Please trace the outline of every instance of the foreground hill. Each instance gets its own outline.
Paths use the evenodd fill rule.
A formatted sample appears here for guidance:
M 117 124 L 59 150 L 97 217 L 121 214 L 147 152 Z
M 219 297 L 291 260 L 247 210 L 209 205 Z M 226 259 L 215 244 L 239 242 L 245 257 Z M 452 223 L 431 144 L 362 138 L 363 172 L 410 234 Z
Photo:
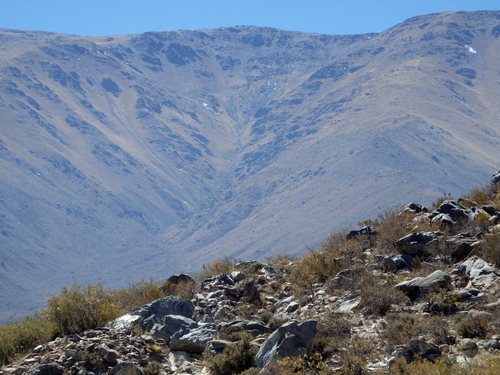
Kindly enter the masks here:
M 500 170 L 493 178 L 492 183 L 457 200 L 439 199 L 427 208 L 415 203 L 409 204 L 399 211 L 388 210 L 357 230 L 335 233 L 317 250 L 311 250 L 301 258 L 281 255 L 267 262 L 218 260 L 206 266 L 206 273 L 194 279 L 186 274 L 173 275 L 161 284 L 142 282 L 121 290 L 106 291 L 100 286 L 64 288 L 60 294 L 49 299 L 48 307 L 37 315 L 20 323 L 0 327 L 0 370 L 0 374 L 62 375 L 68 373 L 82 375 L 163 375 L 168 374 L 243 375 L 353 375 L 376 374 L 406 375 L 433 374 L 468 375 L 497 375 L 500 369 L 500 271 Z
M 415 17 L 380 34 L 345 36 L 318 35 L 251 27 L 126 35 L 96 38 L 9 30 L 0 31 L 1 194 L 0 199 L 1 273 L 0 315 L 4 317 L 42 304 L 47 295 L 70 281 L 99 282 L 114 286 L 147 277 L 160 277 L 178 270 L 191 270 L 216 257 L 260 258 L 282 252 L 299 253 L 313 240 L 379 211 L 383 207 L 407 202 L 409 196 L 424 203 L 441 193 L 459 194 L 494 171 L 500 158 L 499 110 L 500 12 L 446 13 Z

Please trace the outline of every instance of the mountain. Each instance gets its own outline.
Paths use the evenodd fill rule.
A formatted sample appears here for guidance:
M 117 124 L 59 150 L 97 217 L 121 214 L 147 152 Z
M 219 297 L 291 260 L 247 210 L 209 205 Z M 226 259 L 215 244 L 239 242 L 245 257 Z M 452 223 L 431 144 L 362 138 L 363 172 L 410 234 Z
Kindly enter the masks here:
M 497 169 L 500 158 L 499 94 L 500 10 L 433 14 L 412 18 L 380 34 L 329 36 L 247 26 L 197 31 L 183 31 L 102 37 L 84 37 L 41 32 L 0 30 L 1 185 L 0 190 L 0 317 L 42 306 L 47 295 L 72 282 L 101 282 L 110 287 L 147 277 L 161 278 L 175 271 L 190 271 L 217 257 L 260 258 L 283 252 L 298 253 L 328 233 L 375 214 L 384 207 L 407 203 L 408 197 L 425 203 L 444 193 L 459 194 Z

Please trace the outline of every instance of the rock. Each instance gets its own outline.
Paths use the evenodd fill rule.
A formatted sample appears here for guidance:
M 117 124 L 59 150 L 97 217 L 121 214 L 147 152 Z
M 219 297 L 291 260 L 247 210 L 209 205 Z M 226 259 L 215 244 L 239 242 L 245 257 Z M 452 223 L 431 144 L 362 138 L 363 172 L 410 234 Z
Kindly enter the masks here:
M 144 375 L 142 371 L 133 363 L 129 362 L 123 362 L 118 364 L 109 371 L 109 375 Z
M 457 222 L 462 222 L 470 220 L 470 212 L 467 210 L 457 202 L 453 200 L 446 200 L 435 210 L 428 217 L 432 220 L 440 214 L 447 214 L 455 224 Z
M 361 300 L 362 299 L 359 297 L 352 299 L 342 302 L 335 312 L 343 314 L 344 313 L 348 313 L 358 306 L 361 301 Z
M 132 315 L 140 316 L 142 319 L 138 322 L 142 329 L 148 330 L 152 328 L 155 323 L 160 323 L 161 325 L 167 315 L 179 315 L 191 319 L 193 316 L 194 310 L 194 306 L 191 301 L 172 296 L 168 296 L 168 297 L 154 301 L 130 313 Z
M 472 256 L 457 267 L 454 271 L 454 273 L 463 275 L 469 278 L 468 288 L 480 288 L 487 287 L 493 284 L 498 281 L 499 276 L 496 270 L 482 259 L 475 255 Z
M 49 364 L 45 364 L 40 366 L 35 370 L 34 370 L 32 374 L 35 375 L 62 375 L 64 371 L 61 367 L 54 365 Z
M 115 351 L 110 349 L 103 346 L 99 346 L 94 349 L 94 352 L 98 353 L 106 364 L 110 366 L 115 366 L 117 363 L 117 359 L 118 353 Z
M 410 339 L 406 345 L 413 358 L 423 358 L 433 362 L 440 356 L 442 355 L 441 349 L 436 345 L 425 341 L 420 339 Z
M 461 261 L 469 255 L 473 249 L 474 245 L 477 241 L 477 239 L 469 234 L 463 233 L 454 236 L 445 241 L 450 252 L 452 260 L 455 262 Z
M 182 274 L 176 274 L 171 276 L 167 279 L 167 283 L 171 283 L 172 284 L 177 285 L 181 283 L 192 282 L 194 282 L 194 280 L 190 275 L 181 273 Z
M 427 208 L 419 204 L 413 202 L 408 204 L 403 208 L 402 212 L 410 212 L 415 213 L 428 212 Z
M 396 241 L 395 245 L 402 254 L 409 255 L 413 257 L 418 256 L 427 256 L 429 252 L 431 245 L 437 244 L 439 237 L 443 234 L 440 232 L 416 232 L 405 236 Z
M 500 183 L 500 170 L 498 171 L 492 176 L 491 181 L 494 184 Z
M 196 328 L 191 330 L 187 334 L 177 333 L 173 335 L 170 344 L 170 349 L 175 350 L 184 351 L 190 353 L 202 353 L 209 342 L 213 340 L 216 332 L 216 324 L 203 324 Z
M 473 340 L 466 338 L 467 339 L 463 339 L 461 343 L 459 348 L 467 357 L 471 357 L 471 358 L 478 354 L 479 349 L 477 345 Z
M 481 210 L 482 210 L 487 213 L 487 214 L 491 216 L 495 216 L 497 211 L 496 210 L 495 206 L 491 205 L 483 205 L 482 207 L 481 205 Z
M 255 363 L 257 367 L 262 368 L 267 366 L 275 362 L 281 358 L 301 355 L 305 354 L 307 345 L 315 336 L 316 332 L 317 321 L 312 320 L 301 323 L 292 321 L 285 324 L 280 327 L 270 335 L 268 339 L 261 346 L 255 358 Z
M 399 270 L 410 268 L 413 266 L 413 257 L 406 254 L 400 255 L 393 255 L 385 256 L 382 260 L 381 264 L 382 268 L 385 272 L 395 272 Z
M 353 230 L 348 233 L 346 238 L 349 239 L 355 238 L 360 235 L 376 235 L 377 233 L 375 229 L 373 227 L 369 226 L 365 226 L 357 230 Z
M 447 274 L 441 270 L 437 270 L 427 276 L 423 277 L 418 277 L 411 280 L 405 281 L 398 284 L 394 287 L 403 292 L 413 301 L 422 296 L 422 294 L 431 292 L 435 292 L 441 289 L 449 289 L 451 285 L 451 277 Z
M 287 313 L 290 313 L 295 311 L 300 307 L 299 303 L 295 302 L 291 302 L 290 305 L 289 303 L 285 309 L 286 314 Z
M 230 276 L 235 283 L 237 283 L 245 279 L 245 274 L 239 271 L 234 271 L 230 273 Z
M 194 329 L 198 327 L 198 324 L 194 321 L 190 319 L 183 316 L 177 315 L 167 315 L 164 319 L 162 324 L 154 324 L 152 329 L 149 331 L 154 338 L 160 338 L 164 339 L 168 341 L 174 334 L 183 335 Z
M 245 331 L 249 332 L 253 337 L 257 336 L 261 334 L 269 333 L 271 330 L 264 324 L 262 322 L 245 320 L 235 320 L 230 322 L 224 322 L 220 323 L 217 327 L 218 332 L 225 334 L 238 332 Z
M 231 342 L 226 340 L 222 340 L 214 339 L 209 344 L 208 349 L 211 353 L 215 354 L 219 354 L 222 353 L 225 348 L 231 344 Z

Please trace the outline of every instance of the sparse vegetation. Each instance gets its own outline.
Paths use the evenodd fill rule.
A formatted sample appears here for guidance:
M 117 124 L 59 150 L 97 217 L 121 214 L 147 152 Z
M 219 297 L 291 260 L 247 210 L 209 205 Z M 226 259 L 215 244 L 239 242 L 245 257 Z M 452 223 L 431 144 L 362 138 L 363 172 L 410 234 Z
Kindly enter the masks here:
M 255 355 L 257 352 L 257 348 L 250 344 L 250 338 L 246 337 L 234 344 L 227 346 L 224 350 L 222 354 L 211 354 L 208 350 L 204 352 L 204 357 L 207 367 L 212 375 L 227 375 L 238 374 L 252 367 Z

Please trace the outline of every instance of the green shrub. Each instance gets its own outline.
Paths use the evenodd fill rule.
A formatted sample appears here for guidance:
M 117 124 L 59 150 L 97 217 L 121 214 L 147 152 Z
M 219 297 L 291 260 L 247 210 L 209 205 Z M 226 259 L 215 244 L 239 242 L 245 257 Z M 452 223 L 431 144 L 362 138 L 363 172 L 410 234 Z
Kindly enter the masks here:
M 251 345 L 249 339 L 246 338 L 236 343 L 228 346 L 224 350 L 222 354 L 212 354 L 207 349 L 204 353 L 204 357 L 206 365 L 212 375 L 227 375 L 238 374 L 250 368 L 254 365 L 254 357 L 257 352 L 257 348 Z

